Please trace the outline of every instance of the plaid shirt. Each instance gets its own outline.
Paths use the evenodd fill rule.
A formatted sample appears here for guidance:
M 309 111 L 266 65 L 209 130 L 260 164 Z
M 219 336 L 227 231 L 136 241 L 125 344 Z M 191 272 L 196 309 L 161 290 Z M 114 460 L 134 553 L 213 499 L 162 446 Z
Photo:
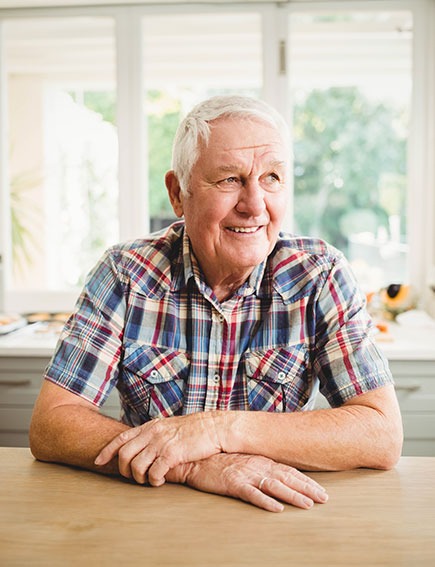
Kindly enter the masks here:
M 46 373 L 47 379 L 83 397 L 98 406 L 102 405 L 113 387 L 119 389 L 124 421 L 133 426 L 153 418 L 211 410 L 255 410 L 285 412 L 312 409 L 319 388 L 334 408 L 357 395 L 392 382 L 387 363 L 371 337 L 371 324 L 365 308 L 365 302 L 342 254 L 322 241 L 281 234 L 273 251 L 231 298 L 220 303 L 206 283 L 191 250 L 183 223 L 176 223 L 167 229 L 147 238 L 112 247 L 90 273 L 73 315 L 66 325 Z

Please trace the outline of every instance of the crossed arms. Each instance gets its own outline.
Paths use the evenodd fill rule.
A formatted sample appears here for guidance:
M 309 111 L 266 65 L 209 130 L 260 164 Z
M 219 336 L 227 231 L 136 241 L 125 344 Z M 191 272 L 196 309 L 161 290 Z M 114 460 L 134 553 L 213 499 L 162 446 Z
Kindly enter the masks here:
M 266 510 L 279 511 L 283 509 L 282 502 L 309 509 L 313 504 L 326 502 L 327 496 L 323 488 L 299 470 L 341 470 L 363 467 L 387 469 L 395 465 L 400 455 L 402 444 L 402 426 L 400 412 L 392 384 L 355 397 L 339 408 L 291 413 L 279 413 L 236 411 L 214 411 L 154 420 L 134 428 L 100 414 L 93 404 L 46 380 L 35 406 L 30 431 L 30 445 L 33 455 L 40 460 L 65 463 L 108 474 L 120 474 L 137 482 L 158 486 L 166 482 L 183 483 L 200 490 L 242 499 Z

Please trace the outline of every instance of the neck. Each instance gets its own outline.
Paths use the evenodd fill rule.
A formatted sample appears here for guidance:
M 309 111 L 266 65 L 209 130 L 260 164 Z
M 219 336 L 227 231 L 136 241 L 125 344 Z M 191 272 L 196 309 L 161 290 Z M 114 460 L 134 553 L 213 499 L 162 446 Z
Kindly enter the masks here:
M 224 301 L 230 298 L 248 279 L 252 271 L 247 272 L 249 273 L 245 273 L 238 278 L 235 274 L 231 274 L 228 276 L 223 278 L 212 280 L 214 279 L 209 279 L 208 275 L 204 274 L 207 282 L 220 302 Z
M 234 293 L 242 284 L 238 285 L 231 285 L 215 286 L 212 288 L 214 293 L 220 302 L 221 302 L 225 301 L 231 297 Z
M 193 261 L 201 270 L 205 280 L 220 302 L 227 300 L 247 281 L 255 267 L 239 268 L 237 272 L 233 271 L 229 272 L 217 263 L 209 263 L 206 258 L 201 259 L 201 255 L 193 253 Z

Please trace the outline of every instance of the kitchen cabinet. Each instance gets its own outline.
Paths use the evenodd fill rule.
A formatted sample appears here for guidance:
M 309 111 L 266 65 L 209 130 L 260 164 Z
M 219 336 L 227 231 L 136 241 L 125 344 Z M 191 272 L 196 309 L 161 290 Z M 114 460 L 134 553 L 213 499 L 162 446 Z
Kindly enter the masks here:
M 42 378 L 50 357 L 45 355 L 41 356 L 0 356 L 0 446 L 12 446 L 23 447 L 28 446 L 28 433 L 34 404 L 41 386 Z M 117 391 L 112 392 L 102 410 L 104 414 L 119 419 L 120 411 L 120 405 L 118 399 Z
M 396 385 L 396 389 L 403 417 L 405 437 L 403 455 L 435 455 L 435 328 L 412 329 L 405 331 L 396 329 L 390 341 L 380 344 L 389 359 Z M 0 337 L 0 446 L 28 446 L 28 431 L 34 402 L 39 391 L 44 370 L 49 360 L 55 344 L 54 338 L 35 341 L 26 330 L 16 332 L 14 337 Z M 101 412 L 119 419 L 120 409 L 117 391 L 113 391 Z
M 403 454 L 417 456 L 435 456 L 435 360 L 429 361 L 403 360 L 392 360 L 390 365 L 395 381 L 396 390 L 401 410 L 405 434 Z

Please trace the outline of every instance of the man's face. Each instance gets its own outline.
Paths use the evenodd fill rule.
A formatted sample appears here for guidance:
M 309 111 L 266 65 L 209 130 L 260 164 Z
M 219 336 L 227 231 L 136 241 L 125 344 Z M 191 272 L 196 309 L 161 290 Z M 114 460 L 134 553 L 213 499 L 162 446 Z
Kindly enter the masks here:
M 254 268 L 265 259 L 274 247 L 285 212 L 289 188 L 289 152 L 277 130 L 262 120 L 238 118 L 220 118 L 210 123 L 211 133 L 208 145 L 201 144 L 199 157 L 191 172 L 190 183 L 186 194 L 181 193 L 174 199 L 168 186 L 174 210 L 179 216 L 184 215 L 186 230 L 191 242 L 193 250 L 211 287 L 225 281 L 246 279 Z

